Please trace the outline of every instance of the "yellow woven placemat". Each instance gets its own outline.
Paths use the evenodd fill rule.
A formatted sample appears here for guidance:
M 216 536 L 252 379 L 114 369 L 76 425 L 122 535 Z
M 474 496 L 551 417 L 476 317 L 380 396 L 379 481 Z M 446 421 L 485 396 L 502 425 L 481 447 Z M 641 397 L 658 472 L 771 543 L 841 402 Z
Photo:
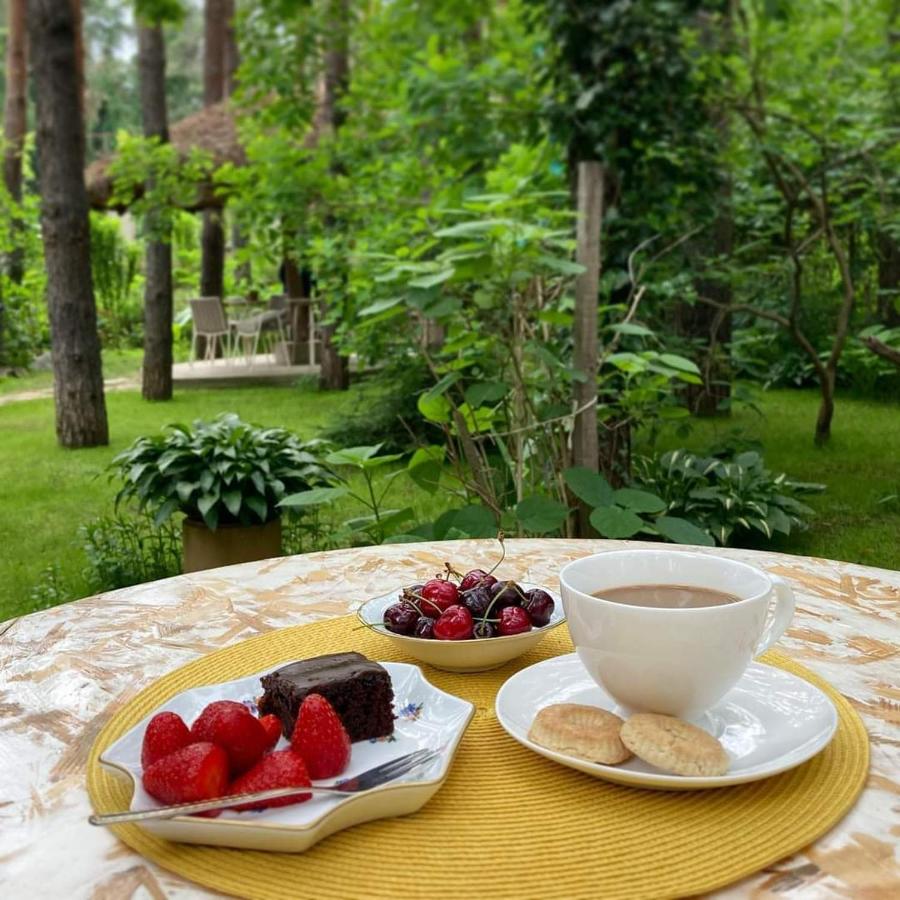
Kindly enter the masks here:
M 796 769 L 757 783 L 716 790 L 678 793 L 648 791 L 615 786 L 547 761 L 514 742 L 495 721 L 494 700 L 499 686 L 514 672 L 545 658 L 573 650 L 565 628 L 559 628 L 534 651 L 491 673 L 455 674 L 424 668 L 430 682 L 475 703 L 477 710 L 445 785 L 421 811 L 410 817 L 381 820 L 334 834 L 303 854 L 280 854 L 169 843 L 132 826 L 118 826 L 115 833 L 129 846 L 170 871 L 219 891 L 256 900 L 444 897 L 541 898 L 661 898 L 705 892 L 745 877 L 809 844 L 843 817 L 863 786 L 868 766 L 868 739 L 860 719 L 839 692 L 781 654 L 769 653 L 765 660 L 812 681 L 832 698 L 841 719 L 837 734 L 826 750 Z M 287 660 L 352 649 L 379 660 L 401 660 L 401 656 L 385 638 L 358 628 L 356 618 L 345 617 L 265 634 L 198 659 L 155 682 L 118 711 L 97 737 L 88 762 L 88 791 L 97 812 L 128 808 L 130 783 L 103 771 L 97 760 L 103 749 L 174 694 L 193 686 L 239 678 Z

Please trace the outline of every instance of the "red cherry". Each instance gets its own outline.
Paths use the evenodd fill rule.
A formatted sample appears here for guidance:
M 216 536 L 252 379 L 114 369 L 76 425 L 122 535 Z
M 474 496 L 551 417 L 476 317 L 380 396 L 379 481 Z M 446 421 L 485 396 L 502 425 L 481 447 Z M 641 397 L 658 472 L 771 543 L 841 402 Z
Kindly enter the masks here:
M 494 576 L 480 569 L 475 569 L 468 572 L 462 579 L 459 587 L 460 591 L 467 591 L 479 585 L 488 588 L 495 584 L 497 580 Z
M 459 597 L 458 588 L 452 582 L 440 579 L 432 579 L 423 586 L 421 593 L 422 600 L 419 605 L 424 616 L 438 616 L 452 606 L 458 603 Z
M 473 618 L 469 610 L 461 605 L 450 605 L 435 622 L 433 626 L 433 635 L 436 640 L 465 640 L 473 638 Z
M 531 629 L 531 621 L 529 615 L 523 608 L 515 606 L 504 607 L 500 612 L 499 619 L 498 632 L 500 636 L 507 636 L 526 632 Z

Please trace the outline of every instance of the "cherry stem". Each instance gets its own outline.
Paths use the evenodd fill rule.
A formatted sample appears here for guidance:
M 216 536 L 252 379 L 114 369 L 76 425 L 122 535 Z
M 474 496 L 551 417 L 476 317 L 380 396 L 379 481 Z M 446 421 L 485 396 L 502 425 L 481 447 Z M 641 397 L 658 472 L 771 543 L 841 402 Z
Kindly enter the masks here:
M 501 565 L 505 558 L 506 552 L 504 538 L 504 534 L 502 530 L 498 531 L 497 539 L 501 547 L 501 557 L 489 571 L 487 574 L 490 575 Z

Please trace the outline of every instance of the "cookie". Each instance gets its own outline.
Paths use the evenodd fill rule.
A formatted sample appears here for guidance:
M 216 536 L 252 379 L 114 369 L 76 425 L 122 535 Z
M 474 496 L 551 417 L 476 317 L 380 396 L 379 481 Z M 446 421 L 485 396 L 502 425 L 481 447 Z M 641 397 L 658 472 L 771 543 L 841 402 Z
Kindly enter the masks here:
M 549 749 L 597 763 L 613 765 L 623 762 L 632 755 L 618 736 L 624 720 L 614 714 L 592 706 L 563 703 L 542 708 L 535 717 L 528 734 L 529 739 Z
M 686 776 L 716 776 L 725 774 L 729 766 L 729 757 L 719 741 L 703 730 L 675 717 L 640 712 L 630 717 L 621 728 L 620 736 L 624 745 L 642 760 L 664 771 Z

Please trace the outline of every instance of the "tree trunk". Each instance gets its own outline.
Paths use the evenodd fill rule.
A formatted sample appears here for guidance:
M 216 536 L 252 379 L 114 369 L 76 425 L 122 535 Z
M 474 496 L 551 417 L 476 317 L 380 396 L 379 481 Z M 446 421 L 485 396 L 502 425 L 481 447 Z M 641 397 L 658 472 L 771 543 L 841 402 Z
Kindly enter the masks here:
M 7 192 L 14 203 L 19 205 L 22 195 L 22 152 L 26 131 L 27 63 L 26 0 L 8 0 L 6 80 L 3 132 L 4 136 L 3 175 Z M 24 273 L 24 250 L 19 244 L 23 224 L 18 216 L 14 215 L 9 224 L 13 245 L 3 262 L 7 275 L 12 282 L 21 283 Z M 4 360 L 5 309 L 2 292 L 0 290 L 0 365 Z
M 877 276 L 878 289 L 877 312 L 879 320 L 888 327 L 900 327 L 900 243 L 885 231 L 876 234 L 875 246 L 877 254 Z
M 204 0 L 204 105 L 208 106 L 220 102 L 226 95 L 226 40 L 228 28 L 229 10 L 233 15 L 233 6 L 226 0 Z M 222 297 L 224 292 L 225 239 L 221 211 L 217 209 L 205 209 L 202 214 L 201 249 L 201 268 L 200 295 Z
M 108 444 L 108 424 L 103 389 L 102 367 L 90 259 L 90 234 L 87 199 L 84 181 L 84 127 L 79 99 L 76 52 L 76 25 L 70 4 L 51 0 L 31 0 L 28 11 L 28 25 L 37 103 L 37 145 L 42 203 L 41 220 L 47 278 L 47 293 L 51 334 L 57 440 L 66 448 Z
M 205 209 L 202 216 L 202 231 L 201 236 L 202 252 L 200 282 L 200 294 L 205 297 L 222 297 L 224 292 L 225 235 L 222 225 L 222 209 Z
M 165 226 L 165 219 L 161 211 L 154 211 L 146 216 L 147 232 L 144 307 L 144 354 L 142 378 L 142 396 L 148 400 L 166 400 L 172 397 L 172 314 L 173 307 L 171 238 Z M 165 46 L 161 25 L 141 24 L 138 30 L 138 54 L 140 81 L 140 99 L 144 134 L 148 137 L 158 137 L 163 143 L 168 141 L 167 110 L 165 88 Z
M 826 377 L 820 378 L 821 401 L 816 423 L 815 434 L 815 444 L 821 446 L 829 441 L 831 434 L 831 425 L 834 413 L 835 372 L 828 368 Z
M 343 123 L 344 115 L 339 102 L 349 83 L 348 23 L 349 19 L 348 0 L 329 0 L 326 36 L 324 83 L 324 95 L 321 113 L 323 121 L 335 132 Z M 334 340 L 335 324 L 324 324 L 322 328 L 320 385 L 323 389 L 346 390 L 349 386 L 349 371 L 348 360 L 340 354 Z M 329 298 L 325 297 L 321 300 L 323 319 L 327 318 Z
M 6 69 L 6 93 L 4 111 L 4 139 L 3 176 L 7 191 L 14 202 L 20 204 L 22 197 L 22 154 L 27 126 L 27 57 L 26 0 L 8 0 L 7 64 Z M 11 251 L 7 259 L 7 273 L 12 281 L 20 283 L 24 273 L 24 260 L 22 249 L 18 247 Z M 18 217 L 13 223 L 14 230 L 18 231 L 23 226 Z
M 586 268 L 577 278 L 575 285 L 575 308 L 573 329 L 574 345 L 574 367 L 585 379 L 574 382 L 574 399 L 577 412 L 574 422 L 573 441 L 573 464 L 597 472 L 599 462 L 597 400 L 599 283 L 601 260 L 601 229 L 603 210 L 603 196 L 604 174 L 602 164 L 596 161 L 583 161 L 578 164 L 578 205 L 576 261 Z M 588 536 L 591 532 L 589 506 L 579 501 L 577 513 L 577 536 Z
M 235 0 L 225 0 L 224 9 L 225 30 L 223 44 L 223 65 L 224 71 L 223 92 L 224 96 L 231 96 L 236 88 L 236 73 L 240 63 L 240 57 L 235 24 Z

